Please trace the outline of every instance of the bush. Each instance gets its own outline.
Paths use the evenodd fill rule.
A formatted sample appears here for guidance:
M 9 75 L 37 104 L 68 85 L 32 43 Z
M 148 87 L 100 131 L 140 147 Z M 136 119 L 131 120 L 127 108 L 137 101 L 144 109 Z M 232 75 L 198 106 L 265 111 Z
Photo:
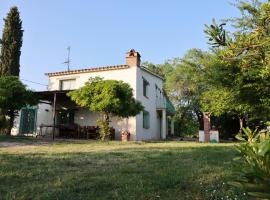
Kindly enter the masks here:
M 234 186 L 239 187 L 247 191 L 248 195 L 261 199 L 269 199 L 270 197 L 270 136 L 270 132 L 265 130 L 260 132 L 256 131 L 258 130 L 253 131 L 248 128 L 243 128 L 244 136 L 241 132 L 235 137 L 244 143 L 239 144 L 236 148 L 240 153 L 242 157 L 235 159 L 241 161 L 237 163 L 239 164 L 238 179 L 233 182 L 229 183 Z
M 8 128 L 8 120 L 5 118 L 7 117 L 2 114 L 0 114 L 0 134 L 7 134 Z

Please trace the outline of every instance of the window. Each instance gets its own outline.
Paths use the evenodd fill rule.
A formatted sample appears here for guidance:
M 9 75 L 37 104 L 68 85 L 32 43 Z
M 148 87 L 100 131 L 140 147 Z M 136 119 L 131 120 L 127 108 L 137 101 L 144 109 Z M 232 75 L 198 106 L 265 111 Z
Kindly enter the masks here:
M 61 80 L 60 83 L 60 89 L 63 90 L 70 90 L 75 89 L 75 79 L 70 79 L 66 80 Z
M 148 92 L 149 82 L 145 79 L 143 77 L 143 95 L 148 98 Z
M 147 111 L 143 111 L 143 128 L 148 129 L 150 128 L 150 113 Z

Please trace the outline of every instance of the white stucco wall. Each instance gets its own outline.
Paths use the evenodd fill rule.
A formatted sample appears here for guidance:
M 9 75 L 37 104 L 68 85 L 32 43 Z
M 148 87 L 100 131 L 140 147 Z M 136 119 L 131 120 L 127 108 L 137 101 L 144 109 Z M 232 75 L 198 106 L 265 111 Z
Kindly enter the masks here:
M 70 79 L 76 79 L 76 89 L 81 87 L 90 79 L 88 78 L 100 77 L 105 79 L 106 80 L 121 80 L 125 82 L 130 84 L 134 91 L 134 95 L 136 96 L 136 74 L 137 68 L 135 65 L 134 67 L 130 67 L 126 69 L 121 69 L 104 71 L 92 72 L 69 75 L 54 76 L 50 77 L 49 78 L 48 90 L 52 91 L 53 90 L 59 90 L 60 88 L 60 82 L 61 80 Z
M 125 129 L 129 130 L 131 133 L 131 139 L 134 140 L 136 139 L 136 134 L 135 136 L 136 130 L 136 128 L 135 123 L 136 125 L 135 117 L 132 117 L 128 119 L 123 119 L 111 116 L 110 121 L 111 119 L 110 126 L 112 126 L 115 130 L 115 139 L 119 140 L 121 137 L 121 131 Z M 88 109 L 84 108 L 80 108 L 79 110 L 75 112 L 74 121 L 75 123 L 80 125 L 83 126 L 96 126 L 96 120 L 100 118 L 101 117 L 99 113 L 90 112 Z
M 150 128 L 147 129 L 143 128 L 143 116 L 142 112 L 138 115 L 136 116 L 136 120 L 137 140 L 155 140 L 160 139 L 160 119 L 157 112 L 156 103 L 156 84 L 161 90 L 163 87 L 163 80 L 139 68 L 138 67 L 137 80 L 137 100 L 139 100 L 143 105 L 146 111 L 150 112 Z M 147 80 L 149 82 L 148 89 L 148 95 L 146 98 L 143 94 L 143 78 Z
M 42 125 L 53 125 L 53 109 L 51 105 L 43 103 L 39 103 L 41 104 L 38 104 L 37 116 L 36 123 L 36 133 L 39 133 L 41 124 Z M 42 130 L 43 134 L 52 134 L 52 127 L 43 127 Z

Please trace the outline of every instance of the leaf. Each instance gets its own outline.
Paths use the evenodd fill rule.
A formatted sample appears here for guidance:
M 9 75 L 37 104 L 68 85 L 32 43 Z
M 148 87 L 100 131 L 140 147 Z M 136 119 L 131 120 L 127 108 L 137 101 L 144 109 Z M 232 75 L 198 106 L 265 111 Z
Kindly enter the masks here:
M 270 194 L 269 193 L 255 192 L 248 192 L 249 195 L 254 197 L 268 199 L 270 198 Z
M 239 188 L 243 188 L 243 187 L 242 183 L 235 181 L 229 181 L 228 184 L 235 187 Z
M 233 158 L 233 161 L 237 161 L 242 159 L 242 157 L 237 157 Z
M 260 143 L 258 151 L 258 153 L 260 156 L 264 156 L 266 153 L 270 152 L 270 140 L 264 140 L 264 141 Z

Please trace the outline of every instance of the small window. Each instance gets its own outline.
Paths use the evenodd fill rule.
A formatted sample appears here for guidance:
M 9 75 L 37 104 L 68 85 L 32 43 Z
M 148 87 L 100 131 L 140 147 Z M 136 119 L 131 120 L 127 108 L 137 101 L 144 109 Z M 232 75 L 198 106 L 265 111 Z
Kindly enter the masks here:
M 70 79 L 66 80 L 61 80 L 60 83 L 60 89 L 63 90 L 70 90 L 75 89 L 75 79 Z
M 143 111 L 143 128 L 148 129 L 150 128 L 150 113 L 147 111 Z
M 143 95 L 148 98 L 148 92 L 149 82 L 143 78 Z

